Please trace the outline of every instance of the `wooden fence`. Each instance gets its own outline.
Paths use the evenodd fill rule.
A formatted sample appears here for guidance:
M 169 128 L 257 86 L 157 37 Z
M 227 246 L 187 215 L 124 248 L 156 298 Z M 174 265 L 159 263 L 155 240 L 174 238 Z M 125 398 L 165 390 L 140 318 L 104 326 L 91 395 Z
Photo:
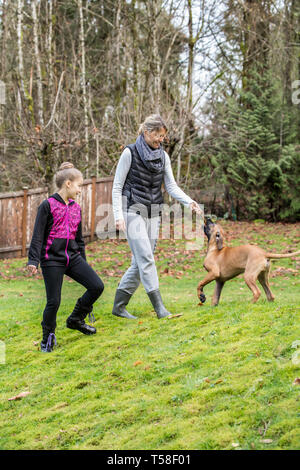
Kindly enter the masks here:
M 47 188 L 29 189 L 25 188 L 21 191 L 0 194 L 0 258 L 26 257 L 32 236 L 37 209 L 41 202 L 49 196 Z M 96 235 L 101 238 L 104 237 L 116 236 L 114 222 L 112 207 L 112 194 L 113 176 L 109 177 L 101 178 L 92 177 L 91 179 L 84 180 L 81 194 L 78 199 L 82 209 L 82 229 L 85 242 L 93 241 Z M 199 190 L 189 193 L 192 198 L 203 204 L 207 213 L 214 212 L 217 204 L 222 204 L 223 200 L 224 188 L 208 188 Z
M 32 235 L 37 209 L 41 202 L 49 196 L 47 188 L 29 189 L 25 188 L 21 191 L 0 194 L 0 258 L 25 257 L 29 247 Z M 104 218 L 113 218 L 112 207 L 112 191 L 113 177 L 99 178 L 93 177 L 90 179 L 84 180 L 81 194 L 78 201 L 82 209 L 82 225 L 83 235 L 86 242 L 92 241 L 95 237 L 97 224 Z M 107 204 L 108 212 L 109 213 L 98 215 L 97 208 L 102 204 Z

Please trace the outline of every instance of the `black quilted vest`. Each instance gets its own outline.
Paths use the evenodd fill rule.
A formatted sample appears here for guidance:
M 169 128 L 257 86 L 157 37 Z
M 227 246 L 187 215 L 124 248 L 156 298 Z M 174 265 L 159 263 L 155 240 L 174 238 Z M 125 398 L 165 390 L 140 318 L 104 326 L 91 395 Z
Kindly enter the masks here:
M 127 197 L 127 207 L 123 205 L 123 209 L 127 210 L 133 205 L 136 212 L 148 217 L 157 215 L 161 213 L 161 208 L 158 206 L 163 203 L 162 186 L 164 174 L 165 162 L 161 171 L 157 173 L 151 172 L 144 164 L 138 153 L 135 144 L 127 145 L 131 152 L 132 158 L 131 166 L 129 171 L 123 188 L 122 195 Z

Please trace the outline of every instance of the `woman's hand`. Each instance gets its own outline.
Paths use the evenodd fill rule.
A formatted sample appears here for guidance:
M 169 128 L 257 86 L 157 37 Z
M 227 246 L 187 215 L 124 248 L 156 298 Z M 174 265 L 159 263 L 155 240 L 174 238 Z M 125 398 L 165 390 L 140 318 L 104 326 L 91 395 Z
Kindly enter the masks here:
M 197 214 L 202 215 L 203 215 L 203 212 L 199 205 L 194 200 L 189 206 L 191 210 L 196 212 Z
M 35 275 L 37 272 L 37 267 L 33 265 L 27 265 L 27 270 L 28 270 L 30 274 Z
M 116 224 L 115 222 L 116 228 L 117 230 L 125 232 L 126 231 L 126 227 L 125 222 L 123 219 L 120 219 L 116 220 Z

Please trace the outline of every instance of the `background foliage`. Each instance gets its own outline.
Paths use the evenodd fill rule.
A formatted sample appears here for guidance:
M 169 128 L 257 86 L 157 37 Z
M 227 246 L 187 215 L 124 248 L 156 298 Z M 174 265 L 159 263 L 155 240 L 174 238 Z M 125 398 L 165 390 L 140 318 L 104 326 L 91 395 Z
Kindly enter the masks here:
M 135 140 L 140 122 L 151 112 L 160 112 L 169 124 L 169 140 L 166 144 L 177 181 L 184 189 L 201 202 L 200 189 L 209 191 L 210 208 L 220 215 L 249 219 L 262 218 L 270 220 L 298 220 L 300 211 L 299 186 L 300 149 L 299 145 L 300 129 L 299 95 L 300 65 L 300 4 L 295 0 L 141 0 L 48 0 L 1 0 L 0 5 L 0 76 L 5 85 L 5 104 L 0 104 L 0 192 L 52 184 L 53 175 L 62 161 L 71 160 L 88 176 L 95 174 L 102 176 L 113 174 L 123 146 Z M 217 193 L 220 203 L 215 204 Z

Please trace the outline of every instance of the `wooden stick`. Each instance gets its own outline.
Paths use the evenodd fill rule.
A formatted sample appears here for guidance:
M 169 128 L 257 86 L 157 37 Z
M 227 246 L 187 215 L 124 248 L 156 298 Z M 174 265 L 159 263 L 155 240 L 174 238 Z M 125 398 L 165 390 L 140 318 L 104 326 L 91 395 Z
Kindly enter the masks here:
M 94 239 L 95 225 L 95 207 L 96 189 L 96 176 L 93 176 L 92 179 L 92 186 L 91 205 L 91 239 L 90 237 L 91 243 Z

